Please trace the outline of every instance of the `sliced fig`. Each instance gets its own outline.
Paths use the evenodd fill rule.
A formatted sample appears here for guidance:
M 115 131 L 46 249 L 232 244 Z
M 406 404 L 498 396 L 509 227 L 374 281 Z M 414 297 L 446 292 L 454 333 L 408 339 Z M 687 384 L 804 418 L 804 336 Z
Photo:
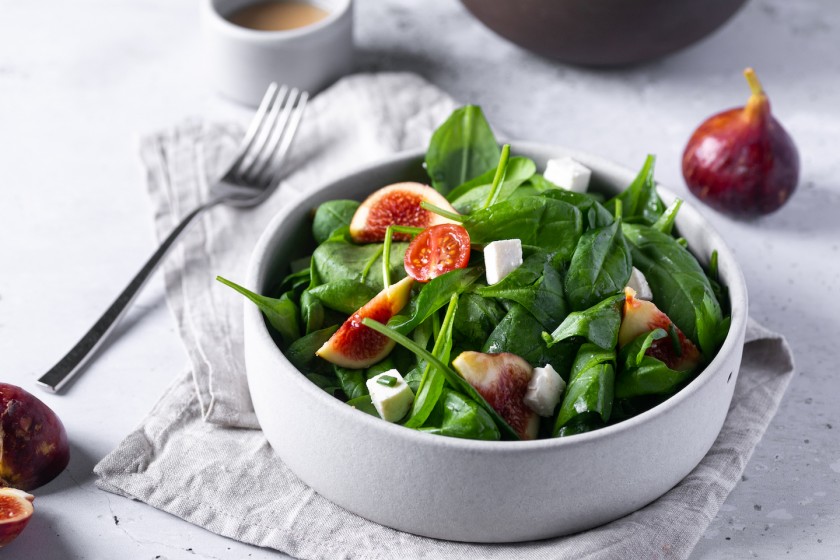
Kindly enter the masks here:
M 480 393 L 488 403 L 517 433 L 521 439 L 536 439 L 539 427 L 539 416 L 523 402 L 533 373 L 532 366 L 522 358 L 512 353 L 489 354 L 471 351 L 464 351 L 451 364 L 461 376 Z
M 382 291 L 348 318 L 316 353 L 316 355 L 338 366 L 354 369 L 365 368 L 375 364 L 389 354 L 395 343 L 387 337 L 361 324 L 363 318 L 370 318 L 384 324 L 394 315 L 398 313 L 408 302 L 413 281 L 412 277 L 406 277 L 397 283 Z
M 423 209 L 420 205 L 424 201 L 453 213 L 458 213 L 445 198 L 432 187 L 414 182 L 403 182 L 380 188 L 368 197 L 359 207 L 354 214 L 350 224 L 350 236 L 356 243 L 380 242 L 384 240 L 387 227 L 391 225 L 409 226 L 423 228 L 444 223 L 454 223 L 453 221 Z M 409 240 L 408 234 L 394 234 L 393 240 Z
M 677 371 L 689 371 L 695 368 L 700 362 L 700 353 L 697 348 L 670 319 L 665 313 L 660 310 L 654 303 L 636 298 L 636 292 L 628 286 L 625 290 L 625 300 L 623 316 L 618 338 L 619 346 L 623 346 L 630 343 L 639 336 L 660 328 L 670 335 L 654 341 L 646 354 L 658 359 L 664 363 L 670 368 Z
M 0 382 L 0 486 L 8 486 L 28 491 L 44 485 L 62 472 L 69 462 L 69 446 L 65 428 L 55 413 L 46 404 L 20 387 Z
M 13 541 L 25 528 L 34 512 L 32 503 L 35 497 L 23 491 L 11 488 L 0 488 L 0 548 L 1 548 Z

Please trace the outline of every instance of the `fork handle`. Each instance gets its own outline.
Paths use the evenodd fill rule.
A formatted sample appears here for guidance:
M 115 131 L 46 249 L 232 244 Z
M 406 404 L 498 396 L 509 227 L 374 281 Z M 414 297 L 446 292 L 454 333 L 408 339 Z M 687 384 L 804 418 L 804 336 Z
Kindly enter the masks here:
M 55 393 L 77 373 L 81 370 L 91 356 L 113 330 L 120 319 L 125 313 L 134 299 L 180 236 L 198 215 L 219 203 L 223 198 L 214 198 L 196 208 L 184 217 L 105 312 L 75 346 L 57 363 L 46 373 L 37 380 L 38 385 L 49 392 Z

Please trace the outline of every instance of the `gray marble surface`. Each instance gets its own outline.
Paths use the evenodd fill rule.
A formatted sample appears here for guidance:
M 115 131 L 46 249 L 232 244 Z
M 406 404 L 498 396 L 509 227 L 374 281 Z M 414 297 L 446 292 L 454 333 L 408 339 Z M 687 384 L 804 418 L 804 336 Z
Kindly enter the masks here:
M 681 152 L 693 128 L 710 113 L 743 103 L 748 92 L 740 71 L 754 65 L 770 95 L 775 112 L 799 145 L 803 172 L 799 190 L 782 212 L 753 222 L 734 222 L 707 209 L 706 214 L 726 237 L 742 262 L 750 291 L 752 316 L 787 335 L 793 347 L 799 371 L 776 417 L 735 488 L 691 558 L 840 558 L 840 373 L 838 369 L 840 254 L 840 163 L 837 146 L 840 123 L 840 6 L 833 0 L 753 0 L 713 37 L 665 60 L 621 70 L 582 70 L 539 58 L 501 40 L 477 23 L 453 0 L 358 0 L 356 37 L 360 70 L 413 70 L 465 101 L 482 104 L 491 121 L 513 138 L 563 144 L 602 155 L 633 168 L 639 166 L 648 152 L 658 154 L 658 180 L 688 197 L 679 168 Z M 34 381 L 76 341 L 154 247 L 143 174 L 137 155 L 138 137 L 190 116 L 246 121 L 250 112 L 216 97 L 205 85 L 198 22 L 198 1 L 148 0 L 116 3 L 105 0 L 20 2 L 0 0 L 0 345 L 1 379 L 34 390 Z M 91 368 L 62 396 L 41 396 L 64 420 L 72 441 L 73 459 L 67 473 L 37 492 L 36 515 L 26 532 L 3 552 L 7 558 L 71 559 L 130 558 L 276 558 L 278 554 L 221 538 L 154 509 L 99 491 L 93 485 L 92 467 L 144 416 L 186 361 L 164 301 L 161 281 L 155 278 Z

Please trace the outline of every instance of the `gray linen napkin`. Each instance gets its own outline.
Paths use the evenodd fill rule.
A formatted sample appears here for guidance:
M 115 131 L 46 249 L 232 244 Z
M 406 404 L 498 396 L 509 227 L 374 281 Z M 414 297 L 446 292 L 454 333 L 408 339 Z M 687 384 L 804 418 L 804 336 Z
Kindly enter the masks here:
M 329 502 L 302 483 L 275 455 L 260 431 L 236 429 L 257 427 L 245 384 L 242 354 L 241 300 L 212 280 L 218 272 L 240 280 L 251 248 L 269 218 L 289 199 L 289 194 L 392 152 L 425 145 L 432 130 L 455 106 L 449 97 L 414 75 L 404 74 L 355 75 L 340 82 L 314 100 L 300 130 L 283 188 L 258 211 L 213 210 L 186 238 L 166 266 L 166 291 L 191 360 L 190 370 L 178 377 L 140 426 L 94 468 L 100 488 L 145 502 L 219 534 L 307 559 L 364 558 L 591 558 L 686 558 L 737 481 L 776 410 L 794 371 L 790 350 L 784 338 L 750 321 L 741 369 L 729 413 L 719 437 L 703 461 L 681 483 L 652 504 L 624 518 L 595 529 L 564 538 L 508 545 L 481 545 L 449 542 L 414 536 L 372 523 Z M 146 140 L 142 149 L 159 235 L 164 236 L 179 217 L 206 194 L 204 177 L 216 174 L 230 157 L 239 133 L 236 128 L 190 123 Z

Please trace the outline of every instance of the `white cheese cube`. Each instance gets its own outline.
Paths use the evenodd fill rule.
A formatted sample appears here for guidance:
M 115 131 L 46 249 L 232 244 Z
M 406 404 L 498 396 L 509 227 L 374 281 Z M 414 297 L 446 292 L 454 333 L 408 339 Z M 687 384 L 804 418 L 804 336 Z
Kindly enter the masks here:
M 636 292 L 636 298 L 641 300 L 652 301 L 653 299 L 653 295 L 650 287 L 643 273 L 634 266 L 632 269 L 631 275 L 626 286 L 632 289 Z
M 414 394 L 401 375 L 396 369 L 391 369 L 367 380 L 366 385 L 369 391 L 372 403 L 376 409 L 381 418 L 389 422 L 397 422 L 405 416 L 411 406 L 414 398 Z M 393 386 L 383 383 L 390 378 L 394 379 Z
M 484 256 L 486 272 L 486 277 L 488 285 L 496 284 L 511 272 L 520 266 L 523 262 L 521 242 L 519 239 L 510 239 L 491 242 L 484 249 Z
M 532 376 L 528 386 L 526 394 L 523 400 L 526 405 L 540 416 L 548 417 L 552 416 L 555 409 L 559 403 L 562 395 L 566 387 L 566 383 L 550 364 L 546 364 L 546 366 L 534 368 Z
M 591 176 L 591 170 L 569 157 L 561 157 L 563 158 L 550 159 L 547 163 L 544 176 L 547 180 L 564 189 L 575 192 L 582 193 L 587 191 Z

